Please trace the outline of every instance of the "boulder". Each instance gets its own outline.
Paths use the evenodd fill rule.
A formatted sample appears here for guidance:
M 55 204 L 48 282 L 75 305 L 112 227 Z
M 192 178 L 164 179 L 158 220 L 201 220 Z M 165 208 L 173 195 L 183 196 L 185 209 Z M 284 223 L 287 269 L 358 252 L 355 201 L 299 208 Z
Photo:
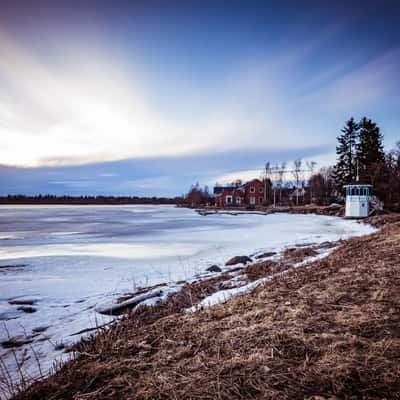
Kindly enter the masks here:
M 219 266 L 215 265 L 210 266 L 208 269 L 207 267 L 207 271 L 212 272 L 222 272 L 222 270 Z
M 11 299 L 7 302 L 11 305 L 27 305 L 31 306 L 35 304 L 39 300 L 35 299 L 22 298 L 20 299 Z
M 245 264 L 248 262 L 252 262 L 252 260 L 250 257 L 246 256 L 235 256 L 226 262 L 225 265 L 228 266 L 235 265 L 241 263 L 241 264 Z
M 13 265 L 0 265 L 0 270 L 5 269 L 3 270 L 16 269 L 22 268 L 26 266 L 25 264 L 17 264 Z
M 48 326 L 39 326 L 34 328 L 33 327 L 32 332 L 36 333 L 40 333 L 45 331 L 50 327 Z
M 59 351 L 65 349 L 65 347 L 66 347 L 64 343 L 60 342 L 61 343 L 56 343 L 54 347 L 54 350 Z
M 15 348 L 22 347 L 23 345 L 32 343 L 33 341 L 32 337 L 15 336 L 17 337 L 8 338 L 10 339 L 1 342 L 1 346 L 5 349 Z
M 263 253 L 259 255 L 258 255 L 254 258 L 258 259 L 270 257 L 276 255 L 276 252 L 266 252 L 264 253 Z
M 26 313 L 33 313 L 37 311 L 37 309 L 33 307 L 29 306 L 21 306 L 17 308 L 17 310 L 22 311 Z

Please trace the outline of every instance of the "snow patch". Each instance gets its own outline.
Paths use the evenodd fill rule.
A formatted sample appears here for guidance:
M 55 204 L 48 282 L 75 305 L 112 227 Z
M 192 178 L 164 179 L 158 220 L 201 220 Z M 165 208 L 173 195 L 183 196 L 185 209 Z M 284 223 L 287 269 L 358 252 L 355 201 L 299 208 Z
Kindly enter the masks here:
M 172 286 L 164 286 L 155 288 L 139 295 L 134 296 L 124 301 L 118 303 L 114 301 L 113 302 L 100 305 L 95 309 L 98 313 L 108 315 L 114 315 L 118 312 L 129 307 L 136 307 L 144 305 L 154 305 L 160 302 L 164 302 L 173 294 L 179 291 L 182 285 L 176 285 Z
M 186 312 L 194 312 L 202 309 L 211 307 L 220 304 L 224 303 L 233 297 L 240 295 L 246 294 L 251 292 L 259 286 L 271 280 L 272 276 L 270 277 L 262 278 L 258 280 L 252 282 L 246 285 L 229 289 L 223 290 L 216 292 L 202 300 L 201 302 L 196 305 L 186 309 Z

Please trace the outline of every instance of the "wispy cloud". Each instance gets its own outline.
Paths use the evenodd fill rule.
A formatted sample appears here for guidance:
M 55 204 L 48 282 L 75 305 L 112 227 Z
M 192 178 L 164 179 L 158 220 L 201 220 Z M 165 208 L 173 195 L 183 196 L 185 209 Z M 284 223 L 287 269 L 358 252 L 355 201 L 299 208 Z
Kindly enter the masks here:
M 226 72 L 217 82 L 175 80 L 166 73 L 164 89 L 155 88 L 150 83 L 153 77 L 140 63 L 140 56 L 135 53 L 128 62 L 107 46 L 107 41 L 81 38 L 81 41 L 63 42 L 64 36 L 54 40 L 45 50 L 27 46 L 4 31 L 0 31 L 0 159 L 3 164 L 34 167 L 43 166 L 77 165 L 134 158 L 172 157 L 254 149 L 275 152 L 330 145 L 333 153 L 336 133 L 345 119 L 356 112 L 364 112 L 372 107 L 378 110 L 389 106 L 388 97 L 394 94 L 399 81 L 400 57 L 398 48 L 373 57 L 357 54 L 350 58 L 340 57 L 340 48 L 336 49 L 338 56 L 336 61 L 326 49 L 350 22 L 345 18 L 297 39 L 295 30 L 285 34 L 284 46 L 256 46 L 256 50 L 245 55 L 238 53 L 236 59 L 224 67 Z M 159 89 L 169 94 L 167 107 L 159 107 Z M 216 67 L 217 62 L 207 59 L 207 65 L 211 70 Z M 233 170 L 226 169 L 215 173 L 222 175 Z M 63 43 L 61 52 L 53 43 Z M 325 56 L 315 61 L 322 51 Z M 100 177 L 113 177 L 104 173 Z
M 379 102 L 394 93 L 398 94 L 399 83 L 398 82 L 400 67 L 400 48 L 396 48 L 391 50 L 361 66 L 361 67 L 345 75 L 333 83 L 327 91 L 327 95 L 330 101 L 329 105 L 342 109 L 348 109 L 350 108 L 359 110 L 365 107 L 377 106 Z
M 284 151 L 270 152 L 260 149 L 249 151 L 227 151 L 213 154 L 208 153 L 178 157 L 145 158 L 71 166 L 59 166 L 30 168 L 0 166 L 0 195 L 24 193 L 29 194 L 50 193 L 60 195 L 68 194 L 81 195 L 97 195 L 101 194 L 124 195 L 165 195 L 174 196 L 186 191 L 192 184 L 198 181 L 202 185 L 212 186 L 216 181 L 225 182 L 240 178 L 244 180 L 259 176 L 262 167 L 265 161 L 269 160 L 273 163 L 284 160 L 291 160 L 295 157 L 309 158 L 318 160 L 318 154 L 325 153 L 327 148 L 314 148 L 288 149 Z
M 118 175 L 119 174 L 111 173 L 102 173 L 98 174 L 99 177 L 108 178 L 113 177 L 117 177 Z
M 309 91 L 304 97 L 300 97 L 298 101 L 306 107 L 316 105 L 325 112 L 346 111 L 350 113 L 363 112 L 372 108 L 376 110 L 380 110 L 383 102 L 386 106 L 393 103 L 393 95 L 398 93 L 399 86 L 400 56 L 400 48 L 395 48 L 377 56 L 350 69 L 343 64 L 339 64 L 332 69 L 332 75 L 331 79 L 326 80 L 320 77 L 321 85 L 313 91 Z
M 167 121 L 162 121 L 147 103 L 144 89 L 138 83 L 140 79 L 132 72 L 129 77 L 125 76 L 106 54 L 92 50 L 84 54 L 83 50 L 75 49 L 73 57 L 79 60 L 75 66 L 68 56 L 62 66 L 45 63 L 32 52 L 20 47 L 3 33 L 0 33 L 0 49 L 2 56 L 0 62 L 0 77 L 2 88 L 0 99 L 0 157 L 6 164 L 23 165 L 52 165 L 85 163 L 100 160 L 108 160 L 136 156 L 146 156 L 159 153 L 169 153 L 172 147 L 168 145 L 176 135 L 179 127 L 174 127 Z M 176 143 L 177 151 L 182 151 Z
M 307 129 L 306 124 L 294 116 L 287 118 L 288 108 L 292 102 L 286 76 L 299 60 L 309 54 L 316 45 L 313 41 L 305 50 L 293 49 L 270 57 L 258 56 L 243 63 L 239 62 L 231 68 L 231 72 L 221 83 L 217 91 L 210 90 L 207 104 L 197 105 L 195 89 L 183 93 L 184 102 L 193 106 L 189 117 L 179 113 L 180 104 L 170 105 L 179 112 L 168 115 L 161 113 L 151 101 L 146 83 L 141 74 L 131 69 L 128 75 L 106 50 L 95 47 L 88 48 L 77 45 L 72 51 L 67 51 L 56 61 L 45 60 L 30 50 L 21 46 L 4 33 L 0 31 L 0 81 L 2 89 L 0 96 L 0 158 L 4 164 L 26 166 L 55 165 L 73 165 L 135 157 L 174 156 L 215 151 L 261 147 L 273 149 L 298 147 L 294 138 L 301 130 L 302 138 L 301 146 L 324 144 L 324 137 L 315 137 L 313 130 Z

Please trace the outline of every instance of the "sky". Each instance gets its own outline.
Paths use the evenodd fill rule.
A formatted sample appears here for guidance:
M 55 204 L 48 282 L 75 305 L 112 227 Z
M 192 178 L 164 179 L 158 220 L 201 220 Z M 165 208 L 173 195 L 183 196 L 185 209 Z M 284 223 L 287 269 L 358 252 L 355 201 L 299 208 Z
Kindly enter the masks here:
M 0 20 L 0 194 L 37 194 L 173 196 L 185 193 L 193 182 L 211 186 L 238 178 L 247 179 L 258 177 L 265 162 L 290 164 L 296 159 L 315 160 L 318 168 L 334 164 L 336 137 L 347 119 L 365 116 L 376 120 L 384 135 L 385 148 L 389 150 L 400 138 L 399 90 L 400 86 L 400 2 L 387 0 L 339 1 L 197 1 L 61 1 L 3 1 Z

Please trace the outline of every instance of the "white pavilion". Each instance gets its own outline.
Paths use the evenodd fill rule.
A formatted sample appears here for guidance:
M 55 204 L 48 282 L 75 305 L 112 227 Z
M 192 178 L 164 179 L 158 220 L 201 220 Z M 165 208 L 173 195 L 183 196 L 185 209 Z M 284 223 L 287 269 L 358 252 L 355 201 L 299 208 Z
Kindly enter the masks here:
M 372 186 L 368 184 L 360 184 L 356 184 L 343 186 L 346 190 L 346 196 L 345 217 L 350 218 L 363 218 L 368 217 L 369 213 L 369 206 L 371 190 Z

